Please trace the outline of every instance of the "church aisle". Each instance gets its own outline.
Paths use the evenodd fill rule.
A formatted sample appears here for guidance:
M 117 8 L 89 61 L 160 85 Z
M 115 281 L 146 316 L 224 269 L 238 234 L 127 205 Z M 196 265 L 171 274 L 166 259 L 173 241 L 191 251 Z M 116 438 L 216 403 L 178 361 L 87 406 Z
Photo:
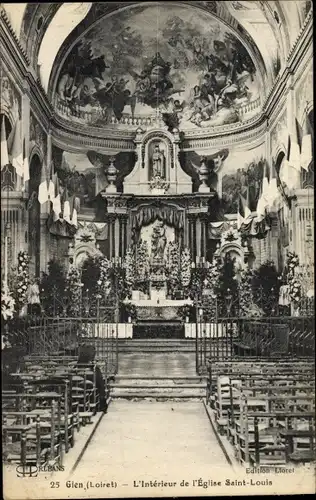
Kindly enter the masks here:
M 120 400 L 116 400 L 110 404 L 108 414 L 104 417 L 71 478 L 76 481 L 87 477 L 93 481 L 117 481 L 118 487 L 123 486 L 135 488 L 133 496 L 137 497 L 140 493 L 137 489 L 138 481 L 163 480 L 171 481 L 192 480 L 202 477 L 215 479 L 221 468 L 225 467 L 227 472 L 230 467 L 216 439 L 201 401 L 174 402 L 170 400 L 166 402 L 153 402 L 145 400 L 139 402 Z

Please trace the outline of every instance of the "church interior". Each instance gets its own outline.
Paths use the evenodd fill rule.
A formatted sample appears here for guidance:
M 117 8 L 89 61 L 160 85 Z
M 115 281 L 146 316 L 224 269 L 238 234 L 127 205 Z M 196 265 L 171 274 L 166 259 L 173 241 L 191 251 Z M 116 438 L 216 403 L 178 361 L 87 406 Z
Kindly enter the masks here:
M 314 190 L 313 32 L 312 1 L 185 1 L 0 4 L 1 56 L 1 279 L 3 455 L 7 494 L 13 499 L 17 466 L 30 471 L 49 466 L 55 479 L 65 472 L 85 476 L 97 455 L 95 478 L 102 478 L 102 470 L 110 469 L 114 483 L 124 464 L 127 481 L 132 481 L 133 446 L 129 442 L 124 461 L 115 444 L 123 429 L 140 442 L 139 457 L 145 480 L 152 477 L 156 459 L 163 478 L 177 477 L 179 462 L 190 477 L 190 462 L 197 453 L 198 477 L 230 467 L 302 468 L 307 471 L 315 463 Z M 179 445 L 187 428 L 193 429 L 185 449 Z M 169 436 L 162 433 L 159 415 L 168 422 Z

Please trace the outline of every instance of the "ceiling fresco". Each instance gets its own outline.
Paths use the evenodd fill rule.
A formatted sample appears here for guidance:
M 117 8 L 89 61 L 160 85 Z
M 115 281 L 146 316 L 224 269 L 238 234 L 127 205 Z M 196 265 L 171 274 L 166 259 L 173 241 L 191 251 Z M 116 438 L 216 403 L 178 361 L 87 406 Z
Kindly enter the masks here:
M 171 130 L 176 127 L 183 129 L 207 127 L 239 122 L 245 118 L 245 109 L 251 109 L 253 115 L 260 111 L 260 86 L 254 63 L 243 45 L 223 24 L 206 13 L 189 8 L 174 5 L 171 11 L 161 6 L 134 6 L 117 13 L 94 26 L 74 46 L 64 62 L 59 75 L 54 98 L 57 114 L 74 122 L 96 126 L 111 125 L 117 127 L 140 123 L 142 119 L 150 118 L 159 114 Z

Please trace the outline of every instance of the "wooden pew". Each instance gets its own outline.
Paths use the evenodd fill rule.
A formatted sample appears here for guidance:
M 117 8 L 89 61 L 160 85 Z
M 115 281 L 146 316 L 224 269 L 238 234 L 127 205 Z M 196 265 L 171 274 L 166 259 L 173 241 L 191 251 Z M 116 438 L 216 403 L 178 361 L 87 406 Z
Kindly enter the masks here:
M 4 442 L 8 451 L 5 458 L 9 461 L 19 461 L 22 465 L 28 463 L 55 463 L 62 464 L 63 456 L 61 442 L 62 438 L 60 430 L 60 395 L 56 393 L 37 393 L 36 395 L 32 394 L 22 394 L 16 395 L 20 405 L 18 410 L 6 410 L 2 413 L 5 420 L 3 427 L 4 436 Z M 15 436 L 17 445 L 14 451 L 11 450 L 9 439 L 10 436 Z M 20 452 L 17 451 L 20 446 Z

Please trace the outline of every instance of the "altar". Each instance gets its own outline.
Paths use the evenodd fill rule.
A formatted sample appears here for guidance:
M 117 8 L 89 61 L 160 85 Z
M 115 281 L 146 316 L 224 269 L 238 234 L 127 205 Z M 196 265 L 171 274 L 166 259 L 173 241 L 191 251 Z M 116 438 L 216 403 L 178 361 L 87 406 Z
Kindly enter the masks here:
M 161 299 L 157 298 L 159 299 L 132 300 L 129 302 L 137 307 L 137 321 L 140 322 L 144 321 L 148 322 L 153 321 L 180 321 L 179 308 L 180 308 L 186 305 L 189 306 L 193 304 L 190 299 L 177 300 L 167 299 Z
M 220 179 L 221 162 L 227 157 L 214 152 L 214 159 L 200 156 L 200 164 L 189 170 L 184 168 L 180 161 L 183 144 L 178 128 L 170 131 L 159 121 L 143 131 L 140 127 L 136 130 L 134 141 L 135 147 L 133 165 L 130 153 L 125 154 L 125 176 L 120 174 L 119 155 L 110 158 L 110 162 L 105 171 L 108 183 L 95 200 L 97 217 L 93 223 L 87 219 L 78 223 L 85 227 L 77 231 L 80 236 L 80 249 L 70 252 L 73 265 L 80 265 L 79 255 L 93 256 L 102 253 L 114 267 L 118 267 L 127 294 L 120 304 L 122 320 L 133 324 L 133 336 L 158 335 L 184 337 L 184 324 L 188 319 L 187 313 L 193 305 L 190 295 L 192 264 L 207 261 L 212 250 L 209 245 L 209 223 L 217 220 L 220 206 L 217 190 L 217 173 Z M 91 237 L 94 225 L 97 229 Z

